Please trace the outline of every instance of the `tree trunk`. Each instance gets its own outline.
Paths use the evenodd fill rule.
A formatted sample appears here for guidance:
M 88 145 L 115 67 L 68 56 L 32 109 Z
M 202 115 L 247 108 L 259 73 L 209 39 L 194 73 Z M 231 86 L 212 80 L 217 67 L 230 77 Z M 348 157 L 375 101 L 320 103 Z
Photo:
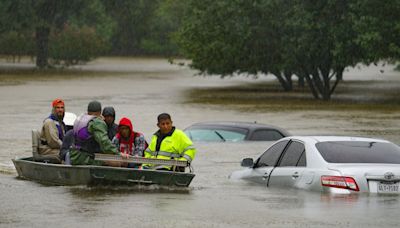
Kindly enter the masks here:
M 293 89 L 292 76 L 291 72 L 290 74 L 286 74 L 282 72 L 276 71 L 278 72 L 272 72 L 277 78 L 281 85 L 285 92 L 286 91 L 292 91 Z
M 337 86 L 340 81 L 342 81 L 343 77 L 343 75 L 344 67 L 338 67 L 336 71 L 336 80 L 334 84 L 331 89 L 331 94 L 333 93 Z
M 298 76 L 298 87 L 303 88 L 305 87 L 305 80 L 303 76 Z
M 319 99 L 320 99 L 319 93 L 318 92 L 310 75 L 306 73 L 302 76 L 302 77 L 306 79 L 307 83 L 308 84 L 311 91 L 314 97 L 314 98 Z
M 318 98 L 320 98 L 323 100 L 329 100 L 330 98 L 330 93 L 329 76 L 322 73 L 319 69 L 315 69 L 312 74 L 312 82 L 316 89 L 318 93 Z M 329 77 L 327 81 L 325 77 Z
M 344 68 L 338 68 L 335 72 L 334 70 L 330 76 L 330 72 L 326 71 L 316 70 L 312 75 L 312 80 L 309 75 L 306 78 L 309 84 L 314 96 L 315 97 L 319 99 L 320 98 L 323 100 L 330 100 L 333 93 L 338 84 L 342 79 L 343 72 Z M 332 78 L 336 78 L 336 79 L 333 85 L 331 87 L 331 80 Z M 318 93 L 318 97 L 315 96 L 315 93 Z M 312 89 L 311 85 L 317 89 Z
M 36 66 L 41 69 L 46 68 L 48 65 L 48 53 L 49 39 L 50 29 L 49 27 L 45 27 L 41 26 L 43 27 L 37 27 L 36 30 L 36 39 L 37 47 L 36 62 Z

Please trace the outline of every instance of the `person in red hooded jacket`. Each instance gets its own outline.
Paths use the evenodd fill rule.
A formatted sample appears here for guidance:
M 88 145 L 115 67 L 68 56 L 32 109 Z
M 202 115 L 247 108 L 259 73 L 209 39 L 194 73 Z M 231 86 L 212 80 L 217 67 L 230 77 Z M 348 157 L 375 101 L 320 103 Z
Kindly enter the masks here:
M 131 156 L 136 156 L 143 157 L 145 149 L 146 149 L 148 145 L 143 134 L 139 132 L 134 132 L 132 123 L 128 118 L 124 117 L 120 120 L 118 127 L 118 132 L 115 136 L 112 141 L 117 147 L 121 153 L 129 154 Z

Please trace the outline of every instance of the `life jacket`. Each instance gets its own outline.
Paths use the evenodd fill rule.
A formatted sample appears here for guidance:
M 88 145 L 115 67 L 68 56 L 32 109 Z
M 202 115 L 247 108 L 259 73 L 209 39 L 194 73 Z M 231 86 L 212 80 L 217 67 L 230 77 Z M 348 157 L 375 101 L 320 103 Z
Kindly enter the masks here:
M 158 131 L 153 135 L 152 140 L 149 146 L 145 152 L 145 158 L 170 159 L 185 160 L 190 163 L 194 159 L 196 152 L 192 142 L 188 136 L 182 131 L 173 127 L 172 131 L 165 135 L 162 135 L 160 131 Z M 170 169 L 172 167 L 163 165 L 157 166 L 147 164 L 144 166 L 149 167 Z
M 60 140 L 63 140 L 65 133 L 65 125 L 63 121 L 60 122 L 57 117 L 53 114 L 50 114 L 48 118 L 45 119 L 49 119 L 53 120 L 57 128 L 58 132 L 58 136 Z
M 88 130 L 88 126 L 89 122 L 95 118 L 97 118 L 95 116 L 84 114 L 83 114 L 78 117 L 74 123 L 73 132 L 74 132 L 75 144 L 75 149 L 81 150 L 92 154 L 99 151 L 100 150 L 100 146 L 98 144 L 94 139 L 91 134 Z

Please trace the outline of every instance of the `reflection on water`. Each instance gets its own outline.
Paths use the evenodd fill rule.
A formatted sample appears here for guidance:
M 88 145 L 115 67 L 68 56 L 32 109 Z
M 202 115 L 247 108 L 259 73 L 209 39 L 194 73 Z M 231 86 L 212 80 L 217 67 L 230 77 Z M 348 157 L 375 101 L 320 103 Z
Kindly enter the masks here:
M 79 225 L 86 227 L 125 227 L 129 226 L 150 227 L 333 227 L 393 227 L 398 225 L 399 196 L 359 195 L 329 195 L 312 192 L 261 187 L 242 181 L 232 181 L 227 177 L 235 170 L 241 169 L 240 162 L 244 157 L 256 158 L 272 143 L 266 142 L 244 143 L 195 143 L 198 150 L 193 166 L 196 176 L 188 189 L 173 189 L 154 186 L 149 187 L 139 186 L 134 188 L 114 187 L 78 187 L 48 186 L 15 178 L 11 158 L 31 155 L 30 129 L 39 129 L 44 118 L 49 114 L 51 101 L 57 96 L 65 99 L 67 111 L 79 114 L 84 112 L 89 101 L 98 99 L 106 106 L 115 106 L 118 121 L 122 116 L 131 117 L 135 129 L 144 133 L 148 141 L 156 128 L 156 116 L 163 111 L 171 113 L 175 125 L 182 129 L 196 122 L 214 120 L 254 121 L 280 126 L 296 134 L 339 134 L 371 136 L 384 138 L 400 143 L 398 114 L 369 111 L 322 111 L 318 110 L 278 111 L 239 111 L 221 106 L 202 104 L 188 104 L 183 94 L 193 88 L 207 88 L 228 85 L 241 85 L 247 78 L 227 78 L 223 80 L 216 78 L 191 77 L 194 72 L 184 68 L 169 65 L 162 60 L 114 59 L 109 61 L 103 59 L 83 67 L 84 71 L 79 77 L 68 77 L 64 75 L 53 77 L 42 75 L 38 81 L 27 76 L 20 83 L 0 86 L 0 125 L 3 132 L 0 136 L 0 218 L 0 227 L 69 227 Z M 99 75 L 92 73 L 85 74 L 85 69 L 91 72 L 106 71 Z
M 188 187 L 184 187 L 180 188 L 171 186 L 172 187 L 166 186 L 152 185 L 148 186 L 142 185 L 120 186 L 105 186 L 104 185 L 100 186 L 89 187 L 83 186 L 78 186 L 68 187 L 70 193 L 78 198 L 81 197 L 83 198 L 98 197 L 113 195 L 119 195 L 121 196 L 133 194 L 139 194 L 143 193 L 148 194 L 190 194 L 192 188 Z

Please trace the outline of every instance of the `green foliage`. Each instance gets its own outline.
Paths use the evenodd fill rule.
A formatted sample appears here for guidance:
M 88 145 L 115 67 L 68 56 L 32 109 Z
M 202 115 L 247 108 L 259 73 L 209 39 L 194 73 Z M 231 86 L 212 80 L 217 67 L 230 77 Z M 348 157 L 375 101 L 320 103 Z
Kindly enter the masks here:
M 53 38 L 49 40 L 49 35 L 59 34 L 66 25 L 82 28 L 89 27 L 95 30 L 96 35 L 101 37 L 102 42 L 110 43 L 110 48 L 107 54 L 132 55 L 152 54 L 157 55 L 180 55 L 175 40 L 175 33 L 182 22 L 181 17 L 186 7 L 186 1 L 176 0 L 59 0 L 38 0 L 34 1 L 20 0 L 0 0 L 0 35 L 11 31 L 15 31 L 20 34 L 32 34 L 35 39 L 37 61 L 38 67 L 47 67 L 48 53 L 54 54 L 54 49 L 61 44 L 51 44 L 47 42 L 56 42 Z
M 0 54 L 8 56 L 11 56 L 13 62 L 20 59 L 23 55 L 32 55 L 34 52 L 34 38 L 28 34 L 25 34 L 14 31 L 10 31 L 6 33 L 5 33 L 0 36 Z
M 182 26 L 179 33 L 178 39 L 185 55 L 189 58 L 193 60 L 192 66 L 204 73 L 215 73 L 224 75 L 232 73 L 236 71 L 241 71 L 241 51 L 246 51 L 244 44 L 248 31 L 242 31 L 249 18 L 243 18 L 241 14 L 240 8 L 247 4 L 247 1 L 218 1 L 206 0 L 204 1 L 189 1 L 189 8 L 185 15 Z
M 37 0 L 33 1 L 21 0 L 2 0 L 0 3 L 0 19 L 4 20 L 0 24 L 5 26 L 1 28 L 2 32 L 15 31 L 19 33 L 34 34 L 36 47 L 35 49 L 36 63 L 39 68 L 43 68 L 48 67 L 49 52 L 55 57 L 54 62 L 63 61 L 67 64 L 72 64 L 76 62 L 85 61 L 97 55 L 98 51 L 92 50 L 94 46 L 99 46 L 97 40 L 99 40 L 98 35 L 102 36 L 102 42 L 107 40 L 111 36 L 113 27 L 113 22 L 106 13 L 101 0 Z M 58 37 L 57 38 L 49 39 L 50 34 L 58 34 L 67 24 L 76 26 L 82 28 L 88 26 L 94 29 L 94 32 L 89 32 L 83 29 L 83 34 L 69 37 L 77 42 L 72 48 L 84 47 L 82 45 L 87 43 L 89 46 L 79 54 L 75 54 L 74 58 L 72 53 L 66 54 L 67 50 L 61 47 L 67 46 L 66 41 Z M 90 37 L 86 38 L 95 42 L 90 46 L 88 40 L 76 41 L 77 36 L 83 38 L 86 34 Z M 50 44 L 51 40 L 61 43 Z M 87 56 L 92 54 L 94 56 Z
M 102 37 L 103 41 L 109 41 L 113 35 L 116 28 L 116 23 L 106 11 L 106 9 L 104 5 L 101 1 L 95 0 L 88 1 L 86 0 L 86 4 L 79 10 L 75 12 L 79 12 L 78 13 L 71 15 L 67 23 L 75 26 L 82 27 L 88 26 L 95 29 L 97 35 Z M 63 24 L 61 27 L 65 26 Z
M 140 43 L 140 47 L 144 53 L 152 54 L 173 55 L 179 55 L 178 51 L 179 49 L 175 41 L 175 34 L 179 27 L 181 23 L 182 14 L 185 9 L 185 1 L 175 0 L 165 0 L 159 2 L 155 8 L 149 21 L 149 24 L 147 28 L 147 35 L 143 37 Z
M 354 24 L 354 28 L 357 34 L 356 41 L 363 47 L 364 63 L 376 62 L 383 59 L 392 60 L 400 59 L 400 41 L 399 37 L 400 33 L 400 1 L 398 0 L 391 1 L 387 0 L 382 1 L 380 0 L 372 0 L 364 1 L 360 0 L 354 2 L 351 7 L 355 9 L 353 17 Z
M 130 54 L 140 54 L 143 52 L 140 48 L 142 39 L 147 35 L 147 29 L 149 25 L 149 22 L 157 5 L 160 0 L 147 1 L 149 0 L 114 0 L 112 1 L 102 0 L 109 15 L 114 19 L 116 24 L 114 32 L 111 38 L 111 42 L 113 54 L 127 55 Z
M 66 26 L 61 32 L 57 33 L 53 32 L 50 38 L 51 42 L 49 54 L 53 64 L 58 65 L 63 65 L 68 66 L 77 64 L 81 64 L 89 61 L 103 53 L 106 49 L 105 43 L 99 35 L 97 34 L 95 29 L 85 26 L 81 28 L 74 26 Z
M 291 89 L 291 76 L 295 75 L 306 80 L 314 97 L 328 100 L 342 78 L 345 67 L 354 65 L 360 62 L 369 63 L 383 59 L 398 58 L 400 29 L 399 21 L 400 15 L 400 1 L 356 0 L 349 1 L 325 0 L 228 0 L 215 1 L 207 0 L 202 1 L 188 0 L 188 7 L 183 19 L 183 24 L 179 31 L 179 44 L 186 56 L 192 60 L 192 67 L 205 74 L 235 75 L 235 73 L 243 73 L 256 74 L 260 72 L 274 74 L 285 89 Z
M 177 31 L 181 23 L 181 17 L 186 5 L 186 1 L 176 0 L 112 0 L 114 1 L 102 0 L 109 14 L 115 21 L 116 25 L 111 40 L 111 54 L 124 55 L 144 55 L 148 54 L 157 55 L 178 55 L 178 48 L 174 38 Z

